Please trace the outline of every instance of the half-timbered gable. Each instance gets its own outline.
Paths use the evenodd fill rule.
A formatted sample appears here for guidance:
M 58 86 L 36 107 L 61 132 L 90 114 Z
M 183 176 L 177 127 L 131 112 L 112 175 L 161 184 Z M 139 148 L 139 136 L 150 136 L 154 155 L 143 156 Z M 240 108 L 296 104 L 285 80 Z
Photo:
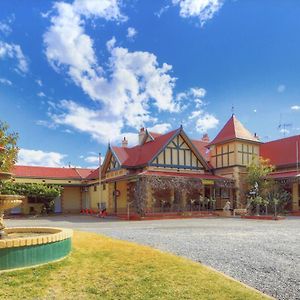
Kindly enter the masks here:
M 151 166 L 166 168 L 171 168 L 193 170 L 204 170 L 205 168 L 203 159 L 199 158 L 200 153 L 196 153 L 195 149 L 193 149 L 188 145 L 188 141 L 186 141 L 186 137 L 182 134 L 178 134 L 173 138 L 151 162 Z
M 114 153 L 109 149 L 105 158 L 104 164 L 103 165 L 103 169 L 102 171 L 104 174 L 108 172 L 119 170 L 121 167 L 120 163 L 118 159 Z
M 114 155 L 112 155 L 109 163 L 107 171 L 111 171 L 116 170 L 120 168 L 120 164 L 119 163 Z

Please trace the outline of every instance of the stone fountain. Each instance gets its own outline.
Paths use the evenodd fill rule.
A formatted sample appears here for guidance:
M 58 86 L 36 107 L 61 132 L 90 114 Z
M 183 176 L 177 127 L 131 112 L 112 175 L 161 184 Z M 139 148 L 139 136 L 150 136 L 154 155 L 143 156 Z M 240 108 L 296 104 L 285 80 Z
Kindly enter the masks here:
M 5 271 L 35 266 L 59 260 L 65 257 L 70 253 L 72 246 L 72 239 L 73 231 L 69 229 L 38 227 L 28 227 L 6 228 L 3 219 L 5 211 L 13 208 L 22 204 L 22 200 L 26 197 L 18 195 L 0 195 L 0 272 Z M 12 173 L 3 172 L 0 171 L 0 181 L 11 179 Z M 0 153 L 4 153 L 6 149 L 0 146 Z
M 22 199 L 24 199 L 24 197 L 23 196 L 15 195 L 1 195 L 0 193 L 0 239 L 5 238 L 3 237 L 7 234 L 5 233 L 4 214 L 5 210 L 8 210 L 13 208 L 22 204 Z M 0 181 L 10 179 L 11 177 L 11 173 L 3 172 L 0 171 Z M 0 146 L 0 153 L 1 153 L 5 152 L 5 148 Z

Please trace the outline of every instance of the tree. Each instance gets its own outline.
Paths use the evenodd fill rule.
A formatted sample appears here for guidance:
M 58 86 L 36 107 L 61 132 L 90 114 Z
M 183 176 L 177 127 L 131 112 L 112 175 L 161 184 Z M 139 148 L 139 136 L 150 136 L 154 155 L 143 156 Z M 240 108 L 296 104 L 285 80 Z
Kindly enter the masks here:
M 283 212 L 285 207 L 288 203 L 292 201 L 292 198 L 290 193 L 286 191 L 282 188 L 279 183 L 275 183 L 267 192 L 266 194 L 266 198 L 269 203 L 271 211 L 274 213 L 275 217 L 277 217 L 277 213 L 279 212 Z
M 246 180 L 248 184 L 249 189 L 248 190 L 248 195 L 249 203 L 248 207 L 252 206 L 252 209 L 256 209 L 256 214 L 259 215 L 261 207 L 265 207 L 265 211 L 267 214 L 267 208 L 269 201 L 265 200 L 267 191 L 272 187 L 274 183 L 272 179 L 268 178 L 267 179 L 268 175 L 274 171 L 274 166 L 270 164 L 270 160 L 260 157 L 258 161 L 254 160 L 251 162 L 247 168 L 247 175 Z
M 273 184 L 271 179 L 267 179 L 267 176 L 275 170 L 274 166 L 270 164 L 270 160 L 260 157 L 257 163 L 254 159 L 247 167 L 247 176 L 246 180 L 251 190 L 252 189 L 257 185 L 257 189 L 261 195 L 262 194 L 263 194 L 266 189 L 270 187 Z
M 7 180 L 5 181 L 0 181 L 0 195 L 18 195 L 25 196 L 36 199 L 44 204 L 47 211 L 51 210 L 54 204 L 53 200 L 61 194 L 62 187 L 58 186 L 54 186 L 45 184 L 33 183 L 35 184 L 19 183 L 15 183 Z M 0 121 L 0 173 L 10 172 L 17 161 L 18 153 L 19 149 L 17 145 L 18 135 L 17 133 L 9 131 L 9 126 L 7 123 Z
M 255 210 L 258 215 L 263 207 L 266 215 L 269 212 L 273 212 L 276 218 L 278 212 L 282 212 L 287 203 L 291 202 L 291 194 L 283 189 L 283 187 L 277 182 L 276 182 L 267 176 L 274 171 L 274 166 L 271 165 L 268 159 L 260 158 L 258 163 L 252 162 L 247 168 L 248 173 L 247 176 L 247 180 L 249 187 L 248 196 L 250 207 L 252 206 L 252 210 L 256 209 Z
M 17 161 L 17 157 L 19 149 L 17 146 L 18 134 L 14 132 L 10 132 L 9 130 L 9 126 L 7 123 L 0 121 L 0 147 L 4 147 L 4 151 L 0 151 L 0 171 L 3 172 L 9 172 Z

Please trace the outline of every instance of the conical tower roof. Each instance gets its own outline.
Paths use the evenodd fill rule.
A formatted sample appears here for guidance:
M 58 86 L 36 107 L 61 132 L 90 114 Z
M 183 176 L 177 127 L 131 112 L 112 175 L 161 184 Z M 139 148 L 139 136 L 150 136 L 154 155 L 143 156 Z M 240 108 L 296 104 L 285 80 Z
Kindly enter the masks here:
M 259 142 L 259 139 L 248 131 L 243 125 L 236 117 L 234 113 L 215 138 L 211 141 L 209 145 L 211 145 L 223 143 L 227 141 L 238 139 L 246 140 L 254 142 Z

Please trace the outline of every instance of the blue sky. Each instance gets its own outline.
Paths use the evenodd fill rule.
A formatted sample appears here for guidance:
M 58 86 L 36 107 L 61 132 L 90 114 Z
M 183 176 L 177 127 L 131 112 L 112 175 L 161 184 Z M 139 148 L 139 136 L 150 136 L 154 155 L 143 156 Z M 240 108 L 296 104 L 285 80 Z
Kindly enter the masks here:
M 171 0 L 157 1 L 119 0 L 30 1 L 11 0 L 0 2 L 0 119 L 8 122 L 13 130 L 20 132 L 20 164 L 59 166 L 72 165 L 86 167 L 97 166 L 97 152 L 105 153 L 108 142 L 118 144 L 125 135 L 131 145 L 136 143 L 137 130 L 142 126 L 161 132 L 176 128 L 183 124 L 185 130 L 192 138 L 200 138 L 206 131 L 212 139 L 231 115 L 233 105 L 235 114 L 250 131 L 255 132 L 265 141 L 300 133 L 300 34 L 300 3 L 295 0 L 280 1 L 276 0 Z M 285 128 L 277 128 L 280 123 L 291 124 Z

